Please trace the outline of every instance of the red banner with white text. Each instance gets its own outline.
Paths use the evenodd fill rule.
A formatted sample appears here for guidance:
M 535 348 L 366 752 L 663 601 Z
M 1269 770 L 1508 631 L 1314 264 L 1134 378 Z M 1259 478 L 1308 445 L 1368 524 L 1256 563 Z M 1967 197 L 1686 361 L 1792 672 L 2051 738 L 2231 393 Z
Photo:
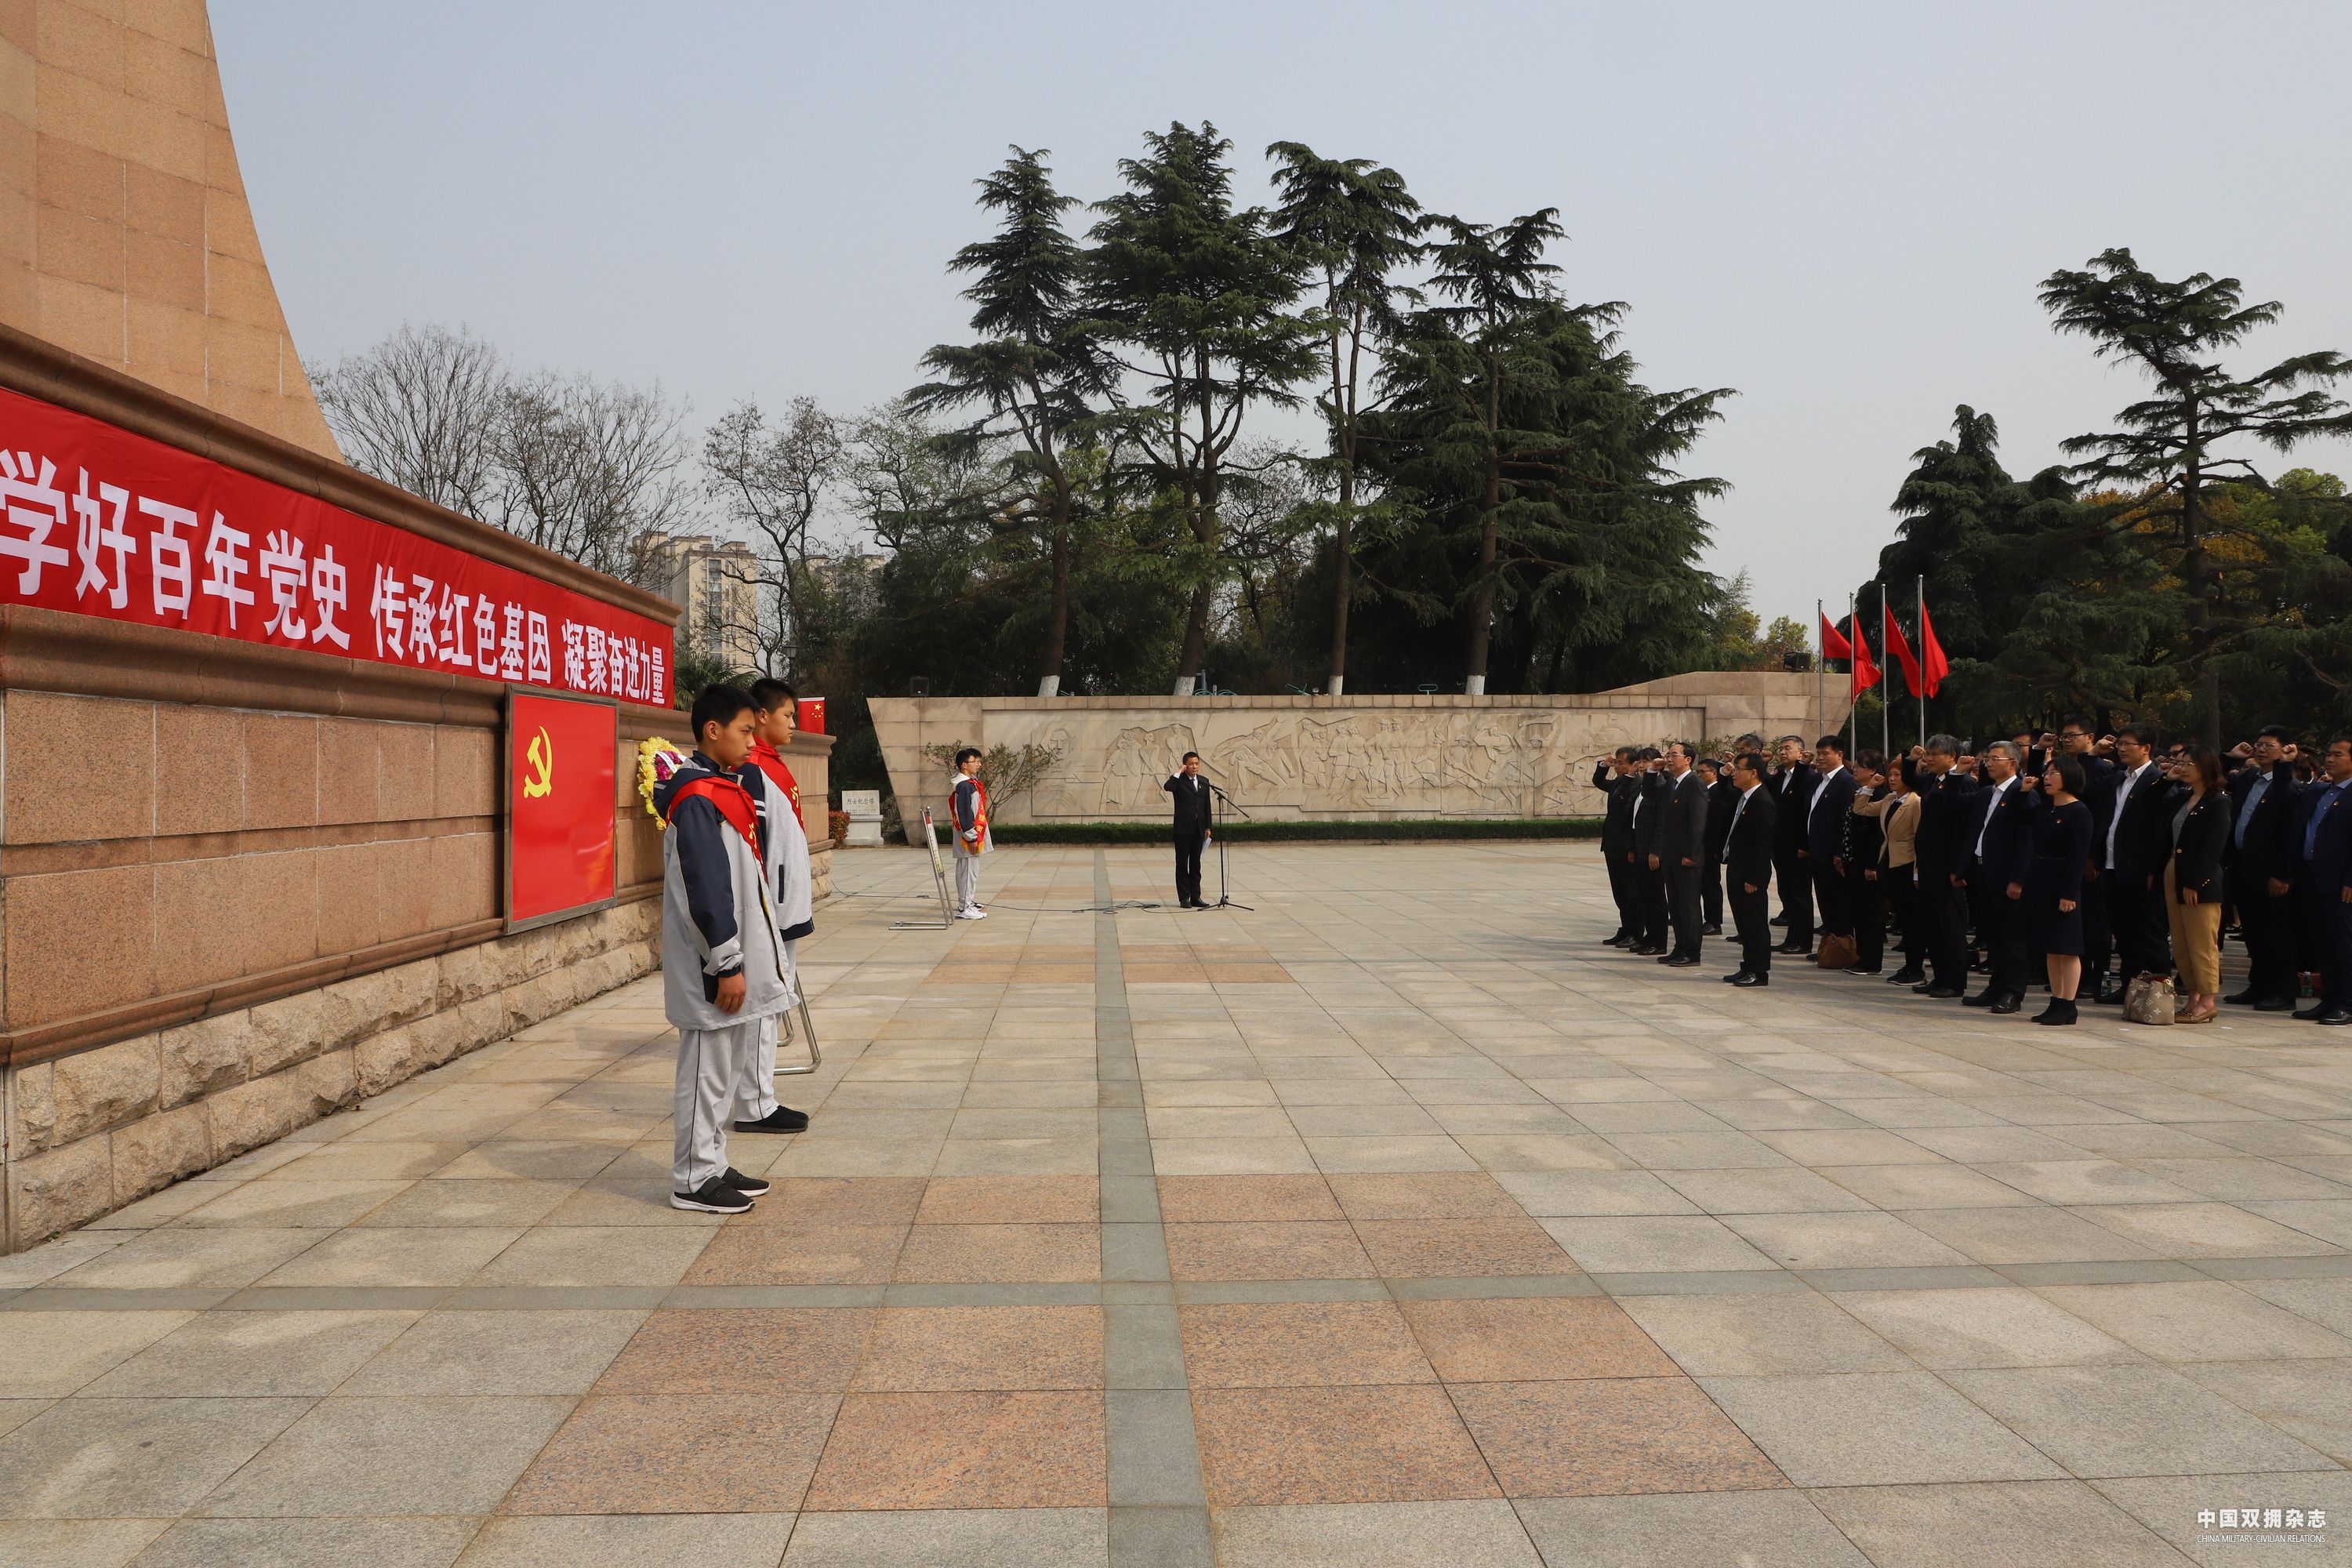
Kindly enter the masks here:
M 666 707 L 670 703 L 670 628 L 657 621 L 36 398 L 0 389 L 0 601 L 491 680 L 524 682 Z

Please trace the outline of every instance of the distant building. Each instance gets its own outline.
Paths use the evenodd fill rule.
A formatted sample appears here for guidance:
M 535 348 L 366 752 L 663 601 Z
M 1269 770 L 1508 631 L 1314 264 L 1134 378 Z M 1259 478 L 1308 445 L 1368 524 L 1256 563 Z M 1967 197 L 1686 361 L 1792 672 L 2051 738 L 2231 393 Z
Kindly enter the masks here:
M 737 670 L 761 670 L 765 658 L 757 636 L 761 579 L 759 560 L 748 543 L 709 535 L 648 534 L 646 543 L 656 565 L 656 589 L 682 608 L 678 632 L 681 647 Z

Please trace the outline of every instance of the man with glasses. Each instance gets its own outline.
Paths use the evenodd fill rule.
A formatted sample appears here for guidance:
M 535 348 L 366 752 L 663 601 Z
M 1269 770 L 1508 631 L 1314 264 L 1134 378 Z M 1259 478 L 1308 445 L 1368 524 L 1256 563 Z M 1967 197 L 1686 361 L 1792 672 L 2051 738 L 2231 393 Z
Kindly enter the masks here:
M 2153 731 L 2143 724 L 2126 724 L 2115 732 L 2119 763 L 2110 793 L 2115 804 L 2103 838 L 2095 839 L 2095 852 L 2100 856 L 2101 880 L 2107 885 L 2108 912 L 2124 983 L 2150 973 L 2168 974 L 2171 970 L 2169 923 L 2161 879 L 2170 858 L 2169 824 L 2176 805 L 2174 786 L 2155 760 Z
M 2313 1006 L 2294 1013 L 2294 1018 L 2331 1026 L 2352 1025 L 2352 738 L 2331 740 L 2323 757 L 2323 777 L 2305 789 L 2300 800 L 2295 841 L 2300 858 L 2295 881 L 2300 909 L 2318 953 L 2321 979 L 2320 997 Z

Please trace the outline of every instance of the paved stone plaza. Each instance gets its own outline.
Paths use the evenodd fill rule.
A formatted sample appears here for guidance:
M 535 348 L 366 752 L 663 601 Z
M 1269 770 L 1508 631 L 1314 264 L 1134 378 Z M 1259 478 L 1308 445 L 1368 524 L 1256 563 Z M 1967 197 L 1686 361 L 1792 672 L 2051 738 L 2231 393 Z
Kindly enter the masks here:
M 1682 972 L 1604 948 L 1606 890 L 1589 844 L 1239 850 L 1251 913 L 1088 912 L 1090 903 L 1164 898 L 1164 852 L 1005 849 L 986 863 L 993 918 L 942 932 L 889 932 L 930 879 L 910 851 L 846 854 L 803 960 L 825 1040 L 825 1070 L 785 1096 L 820 1113 L 802 1138 L 736 1140 L 735 1163 L 777 1183 L 753 1213 L 726 1222 L 667 1208 L 672 1042 L 654 981 L 631 986 L 0 1266 L 0 1562 L 47 1564 L 819 1565 L 1538 1565 L 2319 1564 L 2352 1552 L 2352 1057 L 2328 1032 L 2232 1012 L 2221 1028 L 2044 1030 L 1897 994 L 1879 983 L 1786 969 L 1763 994 Z M 2326 1510 L 2313 1544 L 2263 1541 L 2287 1510 Z

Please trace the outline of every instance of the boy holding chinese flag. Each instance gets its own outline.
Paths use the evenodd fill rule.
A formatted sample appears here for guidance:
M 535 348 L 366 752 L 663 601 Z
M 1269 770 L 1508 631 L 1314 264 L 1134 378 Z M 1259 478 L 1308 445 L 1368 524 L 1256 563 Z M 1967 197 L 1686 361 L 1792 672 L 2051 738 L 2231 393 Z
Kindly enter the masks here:
M 724 1215 L 742 1212 L 770 1184 L 735 1170 L 726 1160 L 728 1121 L 745 1059 L 793 995 L 770 896 L 761 845 L 763 816 L 784 815 L 750 759 L 757 731 L 751 698 L 739 687 L 715 683 L 698 696 L 690 714 L 697 747 L 691 758 L 654 789 L 652 806 L 665 823 L 662 955 L 667 1017 L 680 1032 L 675 1090 L 673 1207 Z
M 762 677 L 749 687 L 757 727 L 746 772 L 758 772 L 765 781 L 768 805 L 763 847 L 764 869 L 788 982 L 788 1003 L 799 999 L 795 949 L 799 939 L 813 931 L 811 864 L 798 784 L 781 753 L 795 734 L 796 692 L 787 682 Z M 777 1103 L 773 1085 L 782 1012 L 763 1019 L 757 1046 L 744 1056 L 732 1116 L 736 1132 L 792 1133 L 807 1128 L 808 1114 Z

